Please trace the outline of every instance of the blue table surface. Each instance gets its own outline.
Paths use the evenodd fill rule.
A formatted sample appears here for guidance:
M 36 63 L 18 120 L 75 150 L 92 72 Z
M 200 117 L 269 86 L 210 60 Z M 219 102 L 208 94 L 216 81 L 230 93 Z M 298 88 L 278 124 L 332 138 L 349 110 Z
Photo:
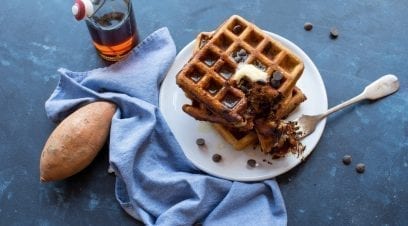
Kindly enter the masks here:
M 306 52 L 315 63 L 323 78 L 328 94 L 329 107 L 337 104 L 359 93 L 364 86 L 384 74 L 392 73 L 399 76 L 401 88 L 395 95 L 373 102 L 367 101 L 335 114 L 329 118 L 323 135 L 315 150 L 306 162 L 277 178 L 286 203 L 288 214 L 288 225 L 408 225 L 408 109 L 407 75 L 408 69 L 408 2 L 403 0 L 315 1 L 278 0 L 274 1 L 214 1 L 163 0 L 159 1 L 138 0 L 133 2 L 140 35 L 143 38 L 160 27 L 167 26 L 171 32 L 179 51 L 200 32 L 212 30 L 232 14 L 239 14 L 266 30 L 276 33 L 294 42 Z M 2 2 L 0 9 L 0 193 L 0 225 L 134 225 L 135 221 L 122 210 L 114 196 L 114 176 L 107 174 L 108 151 L 105 147 L 93 163 L 84 171 L 64 181 L 44 184 L 39 183 L 39 158 L 43 145 L 55 126 L 45 115 L 44 103 L 56 86 L 59 76 L 56 70 L 61 66 L 78 72 L 106 65 L 97 55 L 91 43 L 85 24 L 76 22 L 70 12 L 72 1 L 42 0 L 35 1 L 15 0 Z M 340 33 L 338 40 L 329 39 L 330 27 L 337 27 Z M 342 165 L 342 157 L 348 153 L 354 158 L 350 166 Z M 366 165 L 365 174 L 356 174 L 355 165 L 360 162 Z M 308 32 L 303 29 L 304 22 L 314 23 L 313 31 Z

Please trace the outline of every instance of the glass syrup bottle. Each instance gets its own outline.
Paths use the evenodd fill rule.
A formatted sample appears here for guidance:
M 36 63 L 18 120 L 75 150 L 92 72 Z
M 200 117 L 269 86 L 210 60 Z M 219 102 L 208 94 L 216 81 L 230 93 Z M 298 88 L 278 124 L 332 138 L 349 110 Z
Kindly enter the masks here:
M 135 19 L 131 2 L 130 0 L 76 0 L 72 8 L 72 12 L 77 20 L 85 19 L 94 46 L 102 58 L 109 61 L 119 61 L 128 55 L 133 48 L 138 44 L 139 40 Z

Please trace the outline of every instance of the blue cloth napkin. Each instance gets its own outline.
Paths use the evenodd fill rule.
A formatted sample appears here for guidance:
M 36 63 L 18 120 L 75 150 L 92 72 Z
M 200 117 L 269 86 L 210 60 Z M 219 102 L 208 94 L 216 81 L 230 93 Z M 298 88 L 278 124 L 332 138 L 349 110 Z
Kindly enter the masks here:
M 197 222 L 210 225 L 286 225 L 287 220 L 285 206 L 278 186 L 275 180 L 269 180 L 253 183 L 233 182 L 208 175 L 194 167 L 185 156 L 158 108 L 158 95 L 161 82 L 174 59 L 176 52 L 175 46 L 167 28 L 162 28 L 153 33 L 135 48 L 127 59 L 107 67 L 84 72 L 73 72 L 66 69 L 59 69 L 61 76 L 57 87 L 45 105 L 48 117 L 55 121 L 60 121 L 82 105 L 98 100 L 106 100 L 116 103 L 118 108 L 113 117 L 111 126 L 109 151 L 110 163 L 116 174 L 116 197 L 123 209 L 132 216 L 148 225 L 192 225 Z

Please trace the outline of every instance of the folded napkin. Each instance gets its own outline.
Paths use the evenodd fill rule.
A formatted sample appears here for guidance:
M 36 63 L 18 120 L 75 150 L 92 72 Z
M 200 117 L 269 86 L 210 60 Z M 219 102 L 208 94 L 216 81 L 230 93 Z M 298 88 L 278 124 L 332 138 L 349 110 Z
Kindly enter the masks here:
M 158 108 L 158 95 L 161 82 L 174 59 L 176 52 L 175 45 L 166 27 L 153 33 L 135 48 L 127 59 L 107 67 L 84 72 L 73 72 L 66 69 L 59 69 L 61 76 L 57 87 L 45 104 L 48 117 L 55 121 L 60 121 L 82 105 L 99 100 L 108 100 L 119 106 L 113 117 L 111 127 L 109 152 L 110 164 L 116 175 L 115 193 L 118 201 L 125 211 L 135 218 L 142 221 L 147 225 L 192 225 L 199 222 L 205 225 L 286 225 L 286 211 L 279 188 L 275 180 L 269 180 L 253 183 L 233 182 L 208 175 L 194 167 L 185 156 Z

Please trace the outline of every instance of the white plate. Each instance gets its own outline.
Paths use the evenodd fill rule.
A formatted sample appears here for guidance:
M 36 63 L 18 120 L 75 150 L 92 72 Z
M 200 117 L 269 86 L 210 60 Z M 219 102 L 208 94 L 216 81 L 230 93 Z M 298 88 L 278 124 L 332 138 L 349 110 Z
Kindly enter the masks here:
M 195 166 L 211 175 L 231 180 L 244 181 L 256 181 L 268 179 L 275 177 L 288 171 L 300 163 L 302 159 L 307 157 L 311 153 L 318 142 L 323 132 L 326 121 L 324 120 L 319 124 L 314 133 L 302 140 L 306 148 L 302 156 L 289 155 L 284 158 L 273 160 L 261 153 L 259 148 L 249 147 L 241 151 L 237 151 L 224 141 L 222 137 L 213 129 L 209 123 L 197 121 L 182 111 L 182 105 L 191 101 L 185 97 L 184 93 L 176 84 L 176 76 L 179 71 L 191 57 L 194 45 L 193 41 L 180 51 L 161 86 L 159 103 L 160 109 L 169 126 L 183 150 L 185 155 Z M 267 33 L 291 50 L 304 61 L 305 68 L 303 74 L 296 85 L 301 88 L 307 98 L 289 118 L 290 119 L 296 118 L 302 114 L 316 114 L 324 112 L 327 108 L 327 97 L 325 87 L 319 72 L 314 64 L 311 60 L 298 46 L 286 39 L 278 35 L 268 32 Z M 206 142 L 206 148 L 200 148 L 195 143 L 197 138 L 204 138 Z M 218 163 L 213 162 L 211 156 L 216 153 L 222 155 L 222 161 Z M 247 160 L 254 159 L 259 163 L 253 168 L 247 166 Z

